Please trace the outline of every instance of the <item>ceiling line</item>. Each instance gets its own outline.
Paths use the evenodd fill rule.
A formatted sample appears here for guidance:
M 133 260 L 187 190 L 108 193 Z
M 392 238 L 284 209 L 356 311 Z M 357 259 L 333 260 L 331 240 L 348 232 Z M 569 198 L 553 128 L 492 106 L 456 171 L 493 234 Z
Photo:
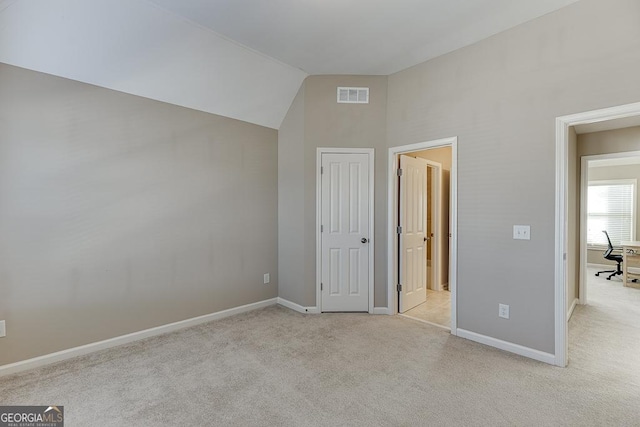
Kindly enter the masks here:
M 305 75 L 309 76 L 310 74 L 304 70 L 279 60 L 264 53 L 243 44 L 220 33 L 209 27 L 196 22 L 191 19 L 164 7 L 150 0 L 140 0 L 157 9 L 165 13 L 178 18 L 187 23 L 210 33 L 245 50 L 258 55 L 274 63 L 303 72 Z

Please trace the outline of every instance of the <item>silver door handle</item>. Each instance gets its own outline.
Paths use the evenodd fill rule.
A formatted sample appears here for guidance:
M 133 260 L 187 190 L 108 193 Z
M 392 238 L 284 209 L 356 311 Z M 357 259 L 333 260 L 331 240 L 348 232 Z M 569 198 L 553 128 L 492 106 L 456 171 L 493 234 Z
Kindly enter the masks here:
M 368 239 L 366 238 L 362 238 L 361 241 L 361 243 L 367 243 L 368 241 Z

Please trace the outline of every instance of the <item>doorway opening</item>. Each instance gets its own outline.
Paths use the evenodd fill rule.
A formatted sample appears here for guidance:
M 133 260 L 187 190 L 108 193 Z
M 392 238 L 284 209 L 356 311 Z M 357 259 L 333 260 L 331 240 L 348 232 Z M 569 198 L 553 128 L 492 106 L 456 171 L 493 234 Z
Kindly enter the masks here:
M 389 148 L 388 271 L 388 309 L 390 314 L 399 314 L 456 332 L 456 222 L 457 215 L 456 196 L 457 192 L 456 155 L 457 137 Z
M 635 263 L 623 262 L 625 256 L 624 245 L 637 241 L 638 213 L 637 183 L 640 178 L 640 151 L 620 151 L 640 148 L 640 126 L 587 132 L 580 126 L 574 126 L 569 133 L 577 132 L 575 148 L 570 144 L 569 165 L 575 164 L 579 169 L 569 177 L 568 241 L 570 254 L 572 245 L 580 245 L 575 257 L 568 257 L 568 331 L 570 339 L 568 365 L 577 368 L 597 365 L 609 367 L 608 372 L 618 377 L 639 378 L 635 362 L 640 346 L 640 330 L 634 327 L 640 319 L 640 288 L 636 282 L 638 270 L 633 268 Z M 609 364 L 613 357 L 617 362 L 614 367 Z
M 580 160 L 579 241 L 579 271 L 575 295 L 569 290 L 568 301 L 571 305 L 568 315 L 569 319 L 577 304 L 584 305 L 588 303 L 588 287 L 590 276 L 588 270 L 593 270 L 596 277 L 602 276 L 607 280 L 622 280 L 616 262 L 604 257 L 610 240 L 614 249 L 613 255 L 622 255 L 619 250 L 623 241 L 637 241 L 639 225 L 637 186 L 640 178 L 640 151 L 619 152 L 620 147 L 610 148 L 608 142 L 613 138 L 618 137 L 626 148 L 640 147 L 640 125 L 636 127 L 590 133 L 578 133 L 577 156 Z M 634 142 L 629 144 L 620 137 L 626 133 Z M 598 154 L 583 155 L 586 153 L 598 152 Z M 568 222 L 572 223 L 571 211 Z
M 555 345 L 554 365 L 565 367 L 568 362 L 569 351 L 568 328 L 570 316 L 580 298 L 579 292 L 582 288 L 586 302 L 586 285 L 589 275 L 585 267 L 587 256 L 586 250 L 582 250 L 580 241 L 587 238 L 581 234 L 586 232 L 580 224 L 586 225 L 586 221 L 580 221 L 581 212 L 577 201 L 581 186 L 578 172 L 579 166 L 577 151 L 579 133 L 590 133 L 626 128 L 640 125 L 640 103 L 626 105 L 564 116 L 556 118 L 556 213 L 555 228 L 556 232 L 555 255 Z M 628 151 L 624 149 L 615 150 L 615 142 L 607 146 L 610 151 Z

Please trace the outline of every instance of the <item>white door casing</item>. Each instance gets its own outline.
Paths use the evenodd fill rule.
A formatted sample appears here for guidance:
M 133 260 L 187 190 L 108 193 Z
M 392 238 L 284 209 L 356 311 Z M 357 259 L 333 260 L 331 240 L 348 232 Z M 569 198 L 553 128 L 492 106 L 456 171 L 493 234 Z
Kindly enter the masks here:
M 567 226 L 568 220 L 567 215 L 568 193 L 568 163 L 569 127 L 574 126 L 636 117 L 640 117 L 640 103 L 635 103 L 579 113 L 556 118 L 556 187 L 555 224 L 555 306 L 554 310 L 555 336 L 555 352 L 553 361 L 543 360 L 549 363 L 553 363 L 558 366 L 565 367 L 568 362 L 568 341 L 567 298 L 566 251 L 568 246 L 567 237 Z
M 452 335 L 458 335 L 457 320 L 457 179 L 457 137 L 450 137 L 441 139 L 399 146 L 393 146 L 388 149 L 387 192 L 387 298 L 388 303 L 387 312 L 391 315 L 398 313 L 398 294 L 397 290 L 399 266 L 398 261 L 398 236 L 397 232 L 398 220 L 398 179 L 396 172 L 399 166 L 399 155 L 429 149 L 451 146 L 450 194 L 449 213 L 449 237 L 444 236 L 445 239 L 449 238 L 450 242 L 449 275 L 449 290 L 451 294 L 451 320 L 450 331 Z
M 370 220 L 372 205 L 370 190 L 370 155 L 363 153 L 321 153 L 320 197 L 321 281 L 321 308 L 322 312 L 335 311 L 349 311 L 366 312 L 370 310 L 370 299 L 374 296 L 369 293 L 370 276 L 371 226 Z
M 428 162 L 423 159 L 400 155 L 400 168 L 402 172 L 400 178 L 400 197 L 399 222 L 401 229 L 399 235 L 400 246 L 399 281 L 401 288 L 399 296 L 399 311 L 402 313 L 426 301 L 427 276 L 426 272 L 427 214 L 427 184 L 428 176 L 427 172 Z

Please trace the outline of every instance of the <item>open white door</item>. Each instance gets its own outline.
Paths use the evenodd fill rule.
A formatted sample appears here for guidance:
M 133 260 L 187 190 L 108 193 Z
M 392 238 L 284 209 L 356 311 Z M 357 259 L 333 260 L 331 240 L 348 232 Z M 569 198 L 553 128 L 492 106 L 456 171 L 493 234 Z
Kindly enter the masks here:
M 354 311 L 365 312 L 369 311 L 370 237 L 370 210 L 372 210 L 369 185 L 369 166 L 370 156 L 366 154 L 323 153 L 321 159 L 322 170 L 321 179 L 321 306 L 322 312 L 333 311 Z
M 427 276 L 426 271 L 426 243 L 427 199 L 426 195 L 427 183 L 427 170 L 428 162 L 423 159 L 400 155 L 400 167 L 401 171 L 400 178 L 399 240 L 400 244 L 399 258 L 399 312 L 402 313 L 426 301 Z

